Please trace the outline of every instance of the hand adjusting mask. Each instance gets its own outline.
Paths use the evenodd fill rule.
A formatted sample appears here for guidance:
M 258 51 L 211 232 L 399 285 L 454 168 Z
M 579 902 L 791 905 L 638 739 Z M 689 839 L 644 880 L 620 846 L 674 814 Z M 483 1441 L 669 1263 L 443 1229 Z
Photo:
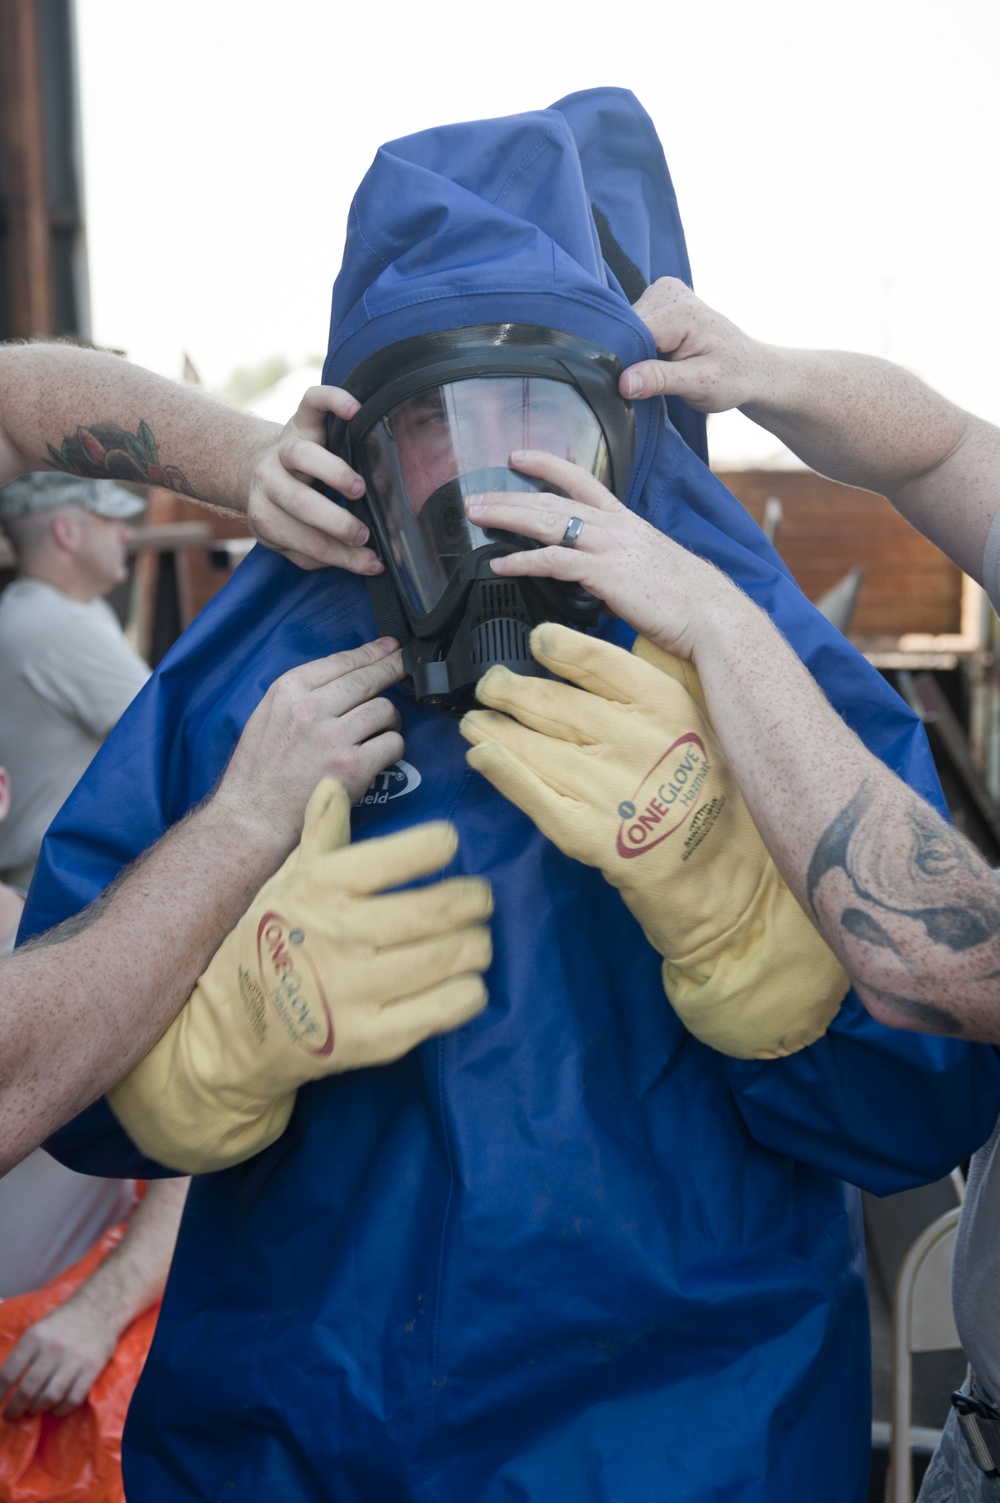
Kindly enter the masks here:
M 485 491 L 547 491 L 549 485 L 508 467 L 513 449 L 543 449 L 580 464 L 623 500 L 628 483 L 634 443 L 633 409 L 618 395 L 619 360 L 591 342 L 539 326 L 504 324 L 475 326 L 407 339 L 364 360 L 343 383 L 363 404 L 352 421 L 330 420 L 330 446 L 364 476 L 368 492 L 351 509 L 368 525 L 376 551 L 385 564 L 392 595 L 388 611 L 380 600 L 386 577 L 370 582 L 379 630 L 399 636 L 417 699 L 458 712 L 472 704 L 475 685 L 488 668 L 499 663 L 520 674 L 549 676 L 530 654 L 529 638 L 533 626 L 545 620 L 582 625 L 595 622 L 600 603 L 577 585 L 542 579 L 498 579 L 489 567 L 493 558 L 540 544 L 511 533 L 482 529 L 468 522 L 464 507 L 466 496 Z

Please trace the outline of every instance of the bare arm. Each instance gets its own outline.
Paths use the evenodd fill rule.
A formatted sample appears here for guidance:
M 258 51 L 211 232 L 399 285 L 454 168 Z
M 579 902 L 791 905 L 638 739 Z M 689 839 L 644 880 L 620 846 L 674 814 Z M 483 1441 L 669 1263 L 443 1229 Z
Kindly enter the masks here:
M 12 1421 L 25 1412 L 53 1411 L 57 1415 L 67 1414 L 84 1402 L 93 1384 L 108 1362 L 127 1327 L 161 1297 L 167 1278 L 189 1184 L 187 1179 L 153 1181 L 130 1219 L 125 1235 L 72 1296 L 25 1332 L 0 1368 L 0 1390 L 10 1389 L 3 1417 Z
M 640 520 L 584 471 L 552 456 L 535 453 L 515 458 L 516 467 L 551 482 L 567 495 L 512 494 L 467 501 L 470 517 L 479 525 L 523 533 L 548 546 L 494 561 L 499 575 L 542 575 L 581 583 L 656 645 L 695 662 L 717 734 L 765 844 L 792 890 L 851 976 L 863 1001 L 876 1018 L 894 1026 L 1000 1042 L 1000 881 L 972 847 L 877 759 L 842 721 L 770 619 L 725 576 Z M 585 521 L 573 550 L 558 546 L 570 514 Z
M 403 753 L 396 710 L 380 693 L 403 675 L 396 644 L 382 641 L 305 665 L 278 679 L 249 721 L 217 792 L 130 868 L 108 894 L 77 917 L 0 961 L 0 1173 L 13 1165 L 54 1129 L 103 1094 L 146 1054 L 178 1012 L 213 953 L 300 836 L 306 802 L 317 781 L 328 772 L 340 778 L 353 797 Z
M 285 428 L 229 407 L 192 388 L 173 383 L 113 355 L 56 344 L 0 345 L 0 486 L 26 470 L 61 469 L 76 474 L 154 484 L 190 495 L 212 506 L 245 514 L 259 539 L 305 567 L 335 564 L 358 573 L 378 572 L 380 567 L 365 543 L 368 534 L 355 517 L 311 488 L 314 478 L 353 498 L 363 493 L 363 481 L 342 461 L 327 452 L 323 443 L 325 416 L 328 410 L 349 418 L 359 405 L 349 394 L 332 387 L 312 387 Z
M 953 558 L 968 573 L 981 580 L 983 551 L 990 525 L 1000 506 L 1000 429 L 954 406 L 904 369 L 877 358 L 841 352 L 816 352 L 782 348 L 756 341 L 699 300 L 682 282 L 665 277 L 649 288 L 635 307 L 668 360 L 642 362 L 623 374 L 621 390 L 629 396 L 677 395 L 702 412 L 717 412 L 736 407 L 780 439 L 811 467 L 838 480 L 884 494 L 912 523 Z
M 757 825 L 780 870 L 845 966 L 870 1013 L 892 1026 L 1000 1042 L 1000 881 L 973 846 L 873 756 L 836 713 L 766 615 L 724 581 L 714 591 L 715 614 L 700 621 L 693 655 L 719 735 Z

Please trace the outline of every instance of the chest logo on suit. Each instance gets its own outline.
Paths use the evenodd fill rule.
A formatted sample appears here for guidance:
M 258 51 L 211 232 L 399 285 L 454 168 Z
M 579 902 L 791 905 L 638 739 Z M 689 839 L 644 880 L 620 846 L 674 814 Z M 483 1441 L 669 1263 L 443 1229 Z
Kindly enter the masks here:
M 377 774 L 363 794 L 355 803 L 355 807 L 360 807 L 384 804 L 392 800 L 414 792 L 422 783 L 422 776 L 418 769 L 408 762 L 401 759 Z

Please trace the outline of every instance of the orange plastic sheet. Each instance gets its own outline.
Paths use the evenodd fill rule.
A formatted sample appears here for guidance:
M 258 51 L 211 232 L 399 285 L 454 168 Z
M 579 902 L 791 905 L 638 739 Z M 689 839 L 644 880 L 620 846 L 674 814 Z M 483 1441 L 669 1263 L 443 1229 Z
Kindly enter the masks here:
M 87 1401 L 73 1413 L 56 1419 L 51 1413 L 26 1414 L 12 1423 L 0 1419 L 0 1503 L 125 1503 L 121 1471 L 121 1440 L 127 1409 L 150 1346 L 159 1309 L 159 1303 L 135 1320 L 125 1331 L 108 1366 L 95 1381 Z M 0 1301 L 0 1364 L 4 1361 L 24 1331 L 71 1295 L 122 1237 L 124 1225 L 111 1228 L 85 1256 L 41 1290 Z

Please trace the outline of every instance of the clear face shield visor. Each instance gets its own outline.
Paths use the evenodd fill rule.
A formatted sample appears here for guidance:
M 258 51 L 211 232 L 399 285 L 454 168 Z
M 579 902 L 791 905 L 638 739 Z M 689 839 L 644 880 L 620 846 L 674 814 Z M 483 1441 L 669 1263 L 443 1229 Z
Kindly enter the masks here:
M 392 406 L 364 435 L 360 456 L 368 482 L 369 503 L 380 512 L 385 537 L 413 610 L 422 617 L 430 614 L 439 604 L 464 561 L 479 550 L 505 542 L 517 547 L 513 534 L 486 531 L 468 522 L 463 505 L 467 496 L 484 491 L 544 491 L 553 487 L 509 468 L 510 453 L 522 449 L 544 450 L 582 466 L 603 483 L 608 483 L 610 464 L 606 440 L 599 421 L 580 393 L 567 382 L 545 377 L 501 375 L 465 378 L 429 387 Z

